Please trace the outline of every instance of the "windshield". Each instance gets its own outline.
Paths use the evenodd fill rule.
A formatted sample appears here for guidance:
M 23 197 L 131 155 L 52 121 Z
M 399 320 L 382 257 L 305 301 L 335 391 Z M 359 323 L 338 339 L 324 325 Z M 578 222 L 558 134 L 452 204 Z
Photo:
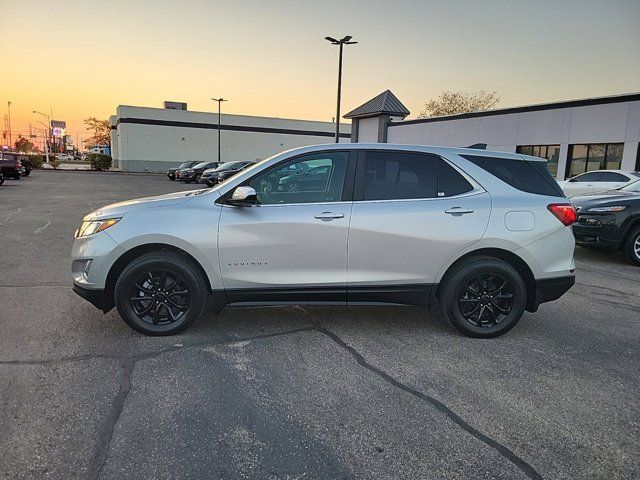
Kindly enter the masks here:
M 227 162 L 216 168 L 216 172 L 217 171 L 229 170 L 230 169 L 238 163 L 239 162 Z
M 184 168 L 188 168 L 191 164 L 191 162 L 184 162 L 186 163 L 181 163 L 177 168 L 179 169 Z
M 640 180 L 630 184 L 620 188 L 619 190 L 621 191 L 630 192 L 640 192 Z
M 201 162 L 190 168 L 196 169 L 199 168 L 202 168 L 206 166 L 209 162 Z

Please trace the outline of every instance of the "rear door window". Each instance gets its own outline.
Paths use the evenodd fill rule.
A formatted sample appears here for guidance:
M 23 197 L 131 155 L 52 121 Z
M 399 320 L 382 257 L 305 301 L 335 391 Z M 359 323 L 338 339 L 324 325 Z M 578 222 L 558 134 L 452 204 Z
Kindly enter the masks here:
M 533 161 L 496 157 L 472 155 L 460 155 L 464 158 L 490 173 L 504 182 L 517 189 L 529 193 L 550 196 L 565 196 L 558 184 L 549 173 L 545 162 L 539 161 Z
M 584 183 L 591 182 L 597 182 L 601 181 L 602 173 L 600 172 L 594 172 L 590 173 L 586 173 L 582 175 L 577 176 L 569 181 L 579 183 L 584 182 Z
M 472 191 L 474 188 L 460 173 L 445 161 L 442 159 L 438 159 L 438 180 L 437 197 L 448 197 L 463 194 Z
M 363 171 L 358 174 L 361 179 L 361 192 L 358 196 L 363 200 L 387 200 L 431 198 L 436 197 L 437 185 L 437 157 L 425 154 L 390 151 L 367 151 Z
M 630 180 L 628 177 L 622 174 L 614 172 L 602 172 L 602 176 L 600 180 L 600 181 L 605 182 L 611 182 L 618 183 L 623 182 L 621 183 L 627 182 Z

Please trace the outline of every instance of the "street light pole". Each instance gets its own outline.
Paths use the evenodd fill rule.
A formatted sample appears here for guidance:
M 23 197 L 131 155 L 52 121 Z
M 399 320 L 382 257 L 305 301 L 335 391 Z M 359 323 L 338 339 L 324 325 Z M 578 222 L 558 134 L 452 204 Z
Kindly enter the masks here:
M 7 101 L 8 107 L 8 124 L 9 144 L 9 148 L 12 149 L 13 147 L 12 142 L 12 138 L 11 119 L 11 101 Z
M 221 164 L 221 103 L 225 101 L 227 101 L 227 99 L 221 98 L 211 98 L 211 100 L 218 102 L 218 129 L 217 127 L 218 133 L 218 149 L 217 162 Z
M 45 142 L 45 151 L 46 163 L 50 165 L 49 156 L 49 143 L 51 139 L 51 120 L 50 116 L 38 111 L 34 110 L 32 113 L 41 115 L 42 116 L 46 118 L 47 118 L 47 125 L 46 125 L 48 133 L 48 137 Z M 41 123 L 43 122 L 38 122 Z
M 337 40 L 331 37 L 326 37 L 324 38 L 334 45 L 339 45 L 339 57 L 338 80 L 337 97 L 336 120 L 335 143 L 339 143 L 339 139 L 340 117 L 341 95 L 342 67 L 343 50 L 343 46 L 346 45 L 356 44 L 359 43 L 355 41 L 351 41 L 352 36 L 346 36 L 341 39 Z

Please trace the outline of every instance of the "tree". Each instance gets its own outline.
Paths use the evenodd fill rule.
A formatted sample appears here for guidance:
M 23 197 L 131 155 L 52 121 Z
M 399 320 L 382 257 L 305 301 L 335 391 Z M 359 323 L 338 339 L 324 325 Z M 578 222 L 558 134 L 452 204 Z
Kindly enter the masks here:
M 83 121 L 87 131 L 92 132 L 92 136 L 85 140 L 85 147 L 90 148 L 100 144 L 109 145 L 110 143 L 110 125 L 109 120 L 100 120 L 94 117 L 89 117 Z
M 35 147 L 33 143 L 27 139 L 20 137 L 15 143 L 15 150 L 18 152 L 27 153 L 31 152 L 35 150 Z
M 487 92 L 483 90 L 474 92 L 450 91 L 444 91 L 437 97 L 425 102 L 424 107 L 418 118 L 424 118 L 487 110 L 493 107 L 499 103 L 500 98 L 496 91 Z

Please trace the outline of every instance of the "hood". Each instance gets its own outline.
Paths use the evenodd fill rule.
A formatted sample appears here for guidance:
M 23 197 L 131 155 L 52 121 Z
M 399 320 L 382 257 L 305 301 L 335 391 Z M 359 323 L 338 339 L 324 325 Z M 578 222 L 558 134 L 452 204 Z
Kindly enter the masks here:
M 115 216 L 120 216 L 128 212 L 145 209 L 177 205 L 184 203 L 192 199 L 196 193 L 203 190 L 193 190 L 191 191 L 185 191 L 156 196 L 140 198 L 116 203 L 105 206 L 98 209 L 85 216 L 84 220 L 107 218 Z
M 636 193 L 632 193 L 615 190 L 599 193 L 601 194 L 582 195 L 571 198 L 571 202 L 577 207 L 585 208 L 589 208 L 597 206 L 612 206 L 616 204 L 626 204 L 629 200 L 640 201 L 640 195 Z

